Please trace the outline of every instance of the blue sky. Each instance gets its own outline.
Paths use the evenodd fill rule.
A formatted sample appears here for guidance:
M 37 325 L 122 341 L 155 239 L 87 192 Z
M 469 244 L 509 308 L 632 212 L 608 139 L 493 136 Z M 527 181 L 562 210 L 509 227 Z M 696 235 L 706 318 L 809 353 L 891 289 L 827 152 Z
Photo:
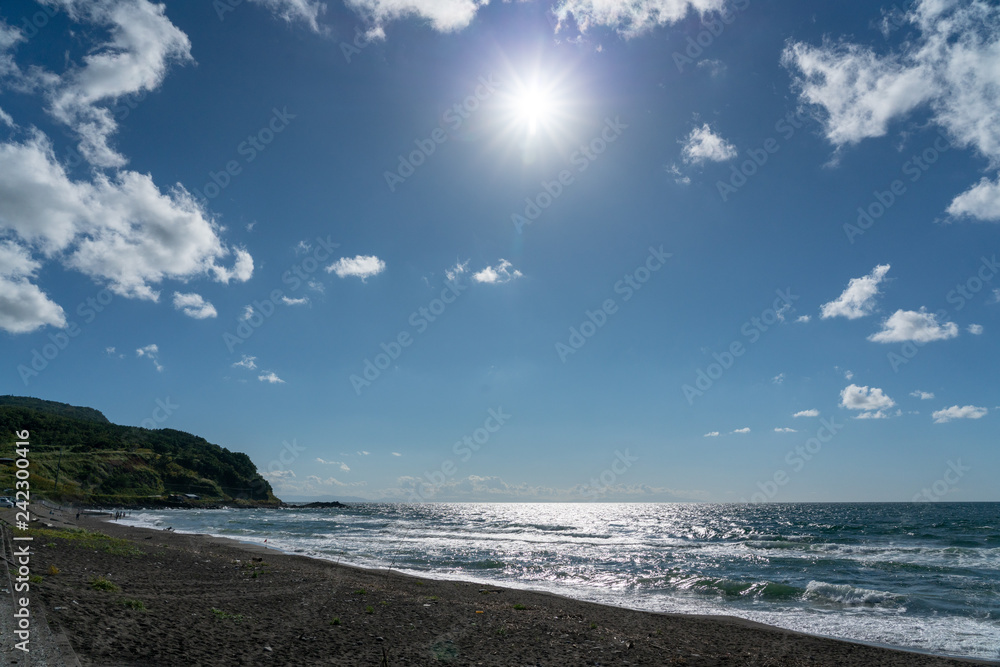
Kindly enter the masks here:
M 984 2 L 844 3 L 821 7 L 763 0 L 480 2 L 473 0 L 222 0 L 212 3 L 51 0 L 4 3 L 0 19 L 0 392 L 94 406 L 118 423 L 185 430 L 251 456 L 281 496 L 415 500 L 694 500 L 733 501 L 996 500 L 998 367 L 1000 164 L 1000 8 Z

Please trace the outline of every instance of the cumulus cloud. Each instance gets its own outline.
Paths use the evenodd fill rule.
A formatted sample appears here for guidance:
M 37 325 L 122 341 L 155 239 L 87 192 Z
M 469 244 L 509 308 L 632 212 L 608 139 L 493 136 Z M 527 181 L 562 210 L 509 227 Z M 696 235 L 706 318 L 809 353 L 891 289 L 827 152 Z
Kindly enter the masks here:
M 256 361 L 257 357 L 253 356 L 246 355 L 242 355 L 242 359 L 239 361 L 232 364 L 233 367 L 238 367 L 245 368 L 249 370 L 253 370 L 257 368 Z
M 979 407 L 970 405 L 964 406 L 959 406 L 955 405 L 948 408 L 936 411 L 932 413 L 932 417 L 935 423 L 946 423 L 955 419 L 979 419 L 988 414 L 988 409 L 984 407 Z
M 737 151 L 734 145 L 727 141 L 713 131 L 706 122 L 699 128 L 694 128 L 683 142 L 683 147 L 681 152 L 683 161 L 690 164 L 701 164 L 707 161 L 720 162 L 729 160 L 737 156 Z
M 174 292 L 173 297 L 173 304 L 175 309 L 180 310 L 186 315 L 195 319 L 202 319 L 213 318 L 217 316 L 217 312 L 213 304 L 207 301 L 200 295 L 196 293 L 186 293 Z
M 364 283 L 367 278 L 380 274 L 386 267 L 385 262 L 376 256 L 365 256 L 359 255 L 352 258 L 341 258 L 336 262 L 326 267 L 326 273 L 334 272 L 339 278 L 352 277 L 359 277 Z
M 890 269 L 890 265 L 877 265 L 869 275 L 849 280 L 848 286 L 838 298 L 821 306 L 821 318 L 826 319 L 841 316 L 850 319 L 855 319 L 869 315 L 875 308 L 875 299 L 879 292 L 878 287 Z
M 324 13 L 327 5 L 317 0 L 250 0 L 250 2 L 266 7 L 276 15 L 288 22 L 300 21 L 305 23 L 315 32 L 321 31 L 318 21 L 320 15 Z
M 917 390 L 910 393 L 910 397 L 911 396 L 918 398 L 922 400 L 929 400 L 935 397 L 934 393 L 930 392 L 926 392 Z
M 743 427 L 745 428 L 736 429 L 731 432 L 733 434 L 743 434 L 750 433 L 751 430 L 750 427 Z
M 52 301 L 39 287 L 30 281 L 34 276 L 41 264 L 30 256 L 28 249 L 11 241 L 0 241 L 0 328 L 12 333 L 28 333 L 44 326 L 49 325 L 61 328 L 66 326 L 65 314 L 61 306 Z
M 262 382 L 266 382 L 272 384 L 285 383 L 285 381 L 280 378 L 272 371 L 266 371 L 259 375 L 258 376 L 258 380 Z
M 911 341 L 922 343 L 953 338 L 958 335 L 958 326 L 953 322 L 938 323 L 935 313 L 929 313 L 922 307 L 920 311 L 910 311 L 898 310 L 884 322 L 882 330 L 869 336 L 868 340 L 875 342 L 887 343 Z
M 818 409 L 808 409 L 797 412 L 793 414 L 793 418 L 806 417 L 818 417 L 820 413 Z
M 717 431 L 712 431 L 712 432 L 705 433 L 703 437 L 719 437 L 721 432 Z
M 786 427 L 779 427 L 774 429 L 775 432 L 782 433 L 796 433 L 797 431 L 798 430 Z
M 289 306 L 306 305 L 309 303 L 308 297 L 294 298 L 290 298 L 286 296 L 282 296 L 281 299 L 282 303 Z
M 838 147 L 887 134 L 890 123 L 919 109 L 927 109 L 933 122 L 943 129 L 953 145 L 972 148 L 989 160 L 992 169 L 1000 165 L 1000 88 L 997 84 L 997 57 L 1000 52 L 1000 6 L 980 0 L 957 2 L 938 0 L 919 0 L 901 17 L 913 30 L 913 36 L 896 51 L 880 55 L 871 48 L 843 41 L 829 41 L 817 47 L 794 41 L 785 48 L 782 62 L 793 71 L 801 100 L 824 111 L 824 131 L 829 141 Z M 954 199 L 948 208 L 949 214 L 996 221 L 1000 219 L 1000 180 L 984 179 Z
M 154 344 L 151 344 L 144 347 L 136 349 L 136 356 L 139 358 L 145 357 L 150 359 L 158 372 L 162 372 L 164 368 L 159 362 L 159 354 L 158 345 Z
M 504 259 L 500 259 L 498 264 L 494 267 L 488 266 L 476 273 L 472 275 L 473 280 L 480 283 L 491 284 L 501 284 L 509 282 L 522 276 L 522 273 L 517 269 L 512 270 L 512 264 L 508 261 Z
M 15 237 L 22 243 L 39 249 L 43 257 L 60 261 L 66 268 L 74 269 L 109 287 L 114 292 L 124 297 L 157 300 L 159 295 L 152 286 L 166 279 L 188 280 L 207 275 L 221 282 L 250 279 L 254 261 L 244 249 L 235 250 L 236 262 L 232 270 L 218 263 L 234 253 L 221 241 L 219 228 L 180 185 L 168 193 L 161 192 L 149 176 L 124 170 L 111 177 L 98 173 L 92 182 L 71 180 L 54 155 L 47 137 L 36 131 L 22 142 L 0 143 L 0 233 Z M 54 304 L 48 305 L 25 282 L 38 263 L 17 273 L 16 289 L 3 292 L 18 296 L 26 327 L 41 320 L 59 327 Z
M 703 15 L 709 12 L 721 10 L 726 0 L 562 0 L 553 11 L 558 20 L 557 30 L 561 29 L 571 17 L 581 32 L 586 32 L 596 26 L 608 27 L 627 37 L 632 37 L 643 33 L 655 27 L 671 25 L 681 20 L 692 11 Z
M 857 419 L 872 419 L 883 418 L 887 416 L 884 410 L 895 406 L 895 402 L 879 388 L 864 386 L 859 386 L 852 384 L 841 391 L 841 407 L 858 411 Z
M 800 323 L 806 323 L 810 322 L 811 318 L 811 316 L 807 315 L 800 315 L 795 321 L 795 322 Z
M 981 335 L 984 331 L 984 326 L 977 324 L 970 324 L 967 329 L 968 333 L 975 335 Z

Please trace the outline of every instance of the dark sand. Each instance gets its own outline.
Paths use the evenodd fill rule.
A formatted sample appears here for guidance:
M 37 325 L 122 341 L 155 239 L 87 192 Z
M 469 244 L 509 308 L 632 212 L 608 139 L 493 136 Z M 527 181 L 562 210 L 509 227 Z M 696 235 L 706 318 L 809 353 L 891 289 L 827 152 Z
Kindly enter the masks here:
M 128 557 L 82 548 L 62 539 L 37 540 L 32 570 L 45 576 L 32 594 L 43 603 L 52 631 L 65 633 L 83 666 L 313 665 L 570 665 L 620 665 L 889 666 L 910 667 L 988 664 L 886 649 L 800 634 L 731 617 L 680 616 L 631 611 L 539 593 L 454 581 L 424 580 L 382 570 L 364 570 L 248 546 L 227 540 L 133 528 L 84 517 L 80 526 L 131 540 L 143 555 Z M 122 588 L 119 592 L 95 591 L 88 582 L 101 574 Z M 74 523 L 72 513 L 41 517 L 58 527 Z M 141 600 L 146 610 L 133 610 L 123 600 Z M 60 569 L 57 575 L 45 574 L 51 564 Z

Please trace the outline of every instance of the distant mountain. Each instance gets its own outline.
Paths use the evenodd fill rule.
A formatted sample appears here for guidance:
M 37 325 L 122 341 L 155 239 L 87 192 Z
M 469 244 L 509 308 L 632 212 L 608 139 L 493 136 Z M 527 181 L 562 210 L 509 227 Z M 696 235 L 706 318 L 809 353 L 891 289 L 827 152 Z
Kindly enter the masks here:
M 269 484 L 246 454 L 231 451 L 191 434 L 171 429 L 156 430 L 111 424 L 99 410 L 28 397 L 0 396 L 0 457 L 15 457 L 15 431 L 28 430 L 30 434 L 29 468 L 32 496 L 100 504 L 188 504 L 280 505 Z M 14 466 L 0 464 L 0 490 L 14 487 Z

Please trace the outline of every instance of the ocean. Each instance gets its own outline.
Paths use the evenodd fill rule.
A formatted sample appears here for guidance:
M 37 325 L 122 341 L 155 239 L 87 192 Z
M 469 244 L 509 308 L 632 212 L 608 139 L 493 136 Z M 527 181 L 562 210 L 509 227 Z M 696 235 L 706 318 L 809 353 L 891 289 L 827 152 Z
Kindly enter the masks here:
M 390 504 L 366 503 L 339 509 L 269 509 L 161 510 L 136 512 L 122 523 L 221 536 L 270 546 L 289 552 L 365 567 L 393 569 L 422 576 L 542 590 L 584 600 L 649 611 L 732 615 L 807 633 L 952 656 L 1000 660 L 1000 503 L 723 504 L 633 504 L 568 503 Z

